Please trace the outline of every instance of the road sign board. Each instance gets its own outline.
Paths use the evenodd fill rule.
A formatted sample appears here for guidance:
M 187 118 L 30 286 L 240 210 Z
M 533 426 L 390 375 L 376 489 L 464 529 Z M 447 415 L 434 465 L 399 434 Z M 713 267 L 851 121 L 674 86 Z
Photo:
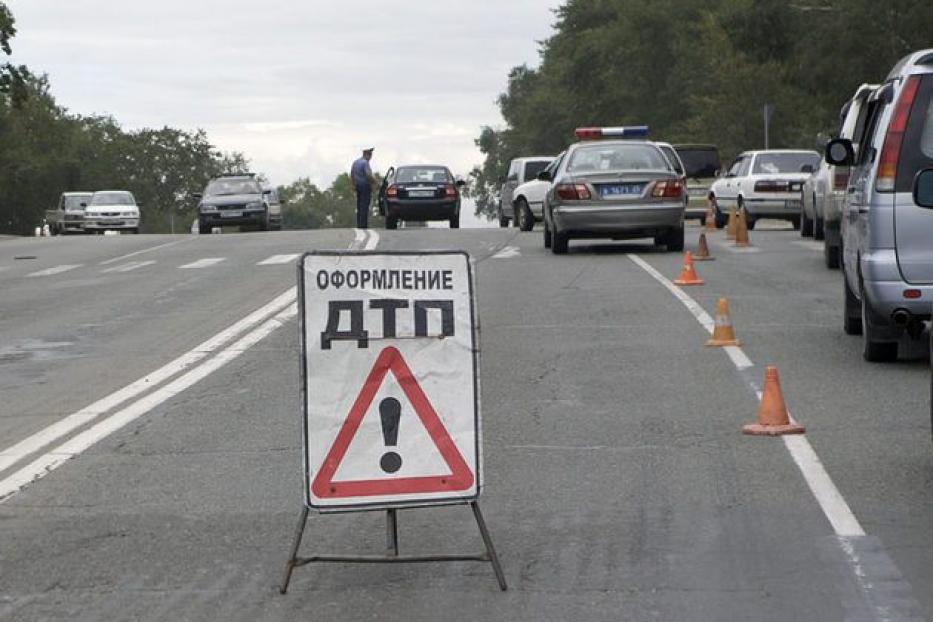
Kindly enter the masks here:
M 299 268 L 306 505 L 322 511 L 433 505 L 476 500 L 480 489 L 480 445 L 476 326 L 471 266 L 468 255 L 458 252 L 400 253 L 318 252 L 303 255 Z

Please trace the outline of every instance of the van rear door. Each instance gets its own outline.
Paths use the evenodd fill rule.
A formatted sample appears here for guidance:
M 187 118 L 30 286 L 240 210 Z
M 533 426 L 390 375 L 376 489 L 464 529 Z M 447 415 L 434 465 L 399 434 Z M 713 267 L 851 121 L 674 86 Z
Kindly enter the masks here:
M 933 209 L 919 207 L 914 203 L 913 188 L 915 177 L 922 170 L 933 167 L 933 74 L 926 74 L 921 77 L 909 115 L 898 160 L 894 191 L 895 195 L 895 244 L 900 271 L 906 282 L 913 283 L 933 283 Z

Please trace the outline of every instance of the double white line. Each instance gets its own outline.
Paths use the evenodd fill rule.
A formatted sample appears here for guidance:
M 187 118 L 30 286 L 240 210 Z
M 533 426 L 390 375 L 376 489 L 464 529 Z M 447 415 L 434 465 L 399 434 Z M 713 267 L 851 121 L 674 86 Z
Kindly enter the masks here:
M 142 378 L 49 426 L 18 443 L 0 452 L 0 473 L 119 407 L 123 407 L 35 459 L 30 463 L 0 480 L 0 503 L 108 436 L 217 371 L 261 341 L 297 314 L 297 287 L 293 287 L 262 307 L 188 352 Z M 374 250 L 380 237 L 372 230 L 357 230 L 351 249 Z M 136 402 L 131 401 L 148 392 Z

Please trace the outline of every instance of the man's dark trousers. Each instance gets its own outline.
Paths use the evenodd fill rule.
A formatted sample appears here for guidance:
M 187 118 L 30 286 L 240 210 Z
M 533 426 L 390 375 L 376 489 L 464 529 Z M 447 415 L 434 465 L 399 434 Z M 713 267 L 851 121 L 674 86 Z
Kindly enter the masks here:
M 367 185 L 365 186 L 356 186 L 357 198 L 357 228 L 364 229 L 368 228 L 368 220 L 371 196 L 371 188 Z

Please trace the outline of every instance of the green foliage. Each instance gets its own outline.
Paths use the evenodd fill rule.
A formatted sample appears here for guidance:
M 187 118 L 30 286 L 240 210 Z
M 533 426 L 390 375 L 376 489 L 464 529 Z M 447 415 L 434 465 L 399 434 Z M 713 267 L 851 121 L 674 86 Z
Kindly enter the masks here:
M 338 176 L 328 189 L 321 191 L 307 178 L 301 178 L 289 185 L 278 187 L 279 196 L 283 203 L 283 229 L 351 228 L 356 226 L 356 198 L 352 190 L 349 175 L 345 173 Z M 384 222 L 382 217 L 370 215 L 370 227 L 380 227 Z M 376 179 L 381 183 L 381 177 Z
M 657 140 L 717 143 L 725 160 L 742 150 L 763 147 L 763 104 L 774 105 L 769 146 L 815 148 L 818 136 L 835 132 L 840 108 L 862 82 L 880 82 L 894 63 L 911 51 L 927 47 L 933 23 L 933 4 L 899 0 L 808 0 L 790 4 L 782 0 L 653 0 L 568 0 L 556 11 L 555 34 L 542 44 L 540 67 L 519 66 L 510 71 L 507 89 L 497 100 L 506 125 L 503 129 L 483 127 L 476 142 L 486 160 L 471 173 L 471 193 L 477 200 L 477 211 L 493 214 L 499 183 L 513 157 L 544 153 L 556 154 L 572 142 L 575 126 L 648 124 Z
M 21 103 L 25 95 L 25 82 L 30 75 L 24 66 L 15 66 L 9 63 L 0 63 L 0 94 L 7 94 L 11 96 L 13 102 L 17 105 Z M 8 56 L 12 53 L 10 41 L 16 34 L 14 18 L 4 2 L 0 2 L 0 54 Z

